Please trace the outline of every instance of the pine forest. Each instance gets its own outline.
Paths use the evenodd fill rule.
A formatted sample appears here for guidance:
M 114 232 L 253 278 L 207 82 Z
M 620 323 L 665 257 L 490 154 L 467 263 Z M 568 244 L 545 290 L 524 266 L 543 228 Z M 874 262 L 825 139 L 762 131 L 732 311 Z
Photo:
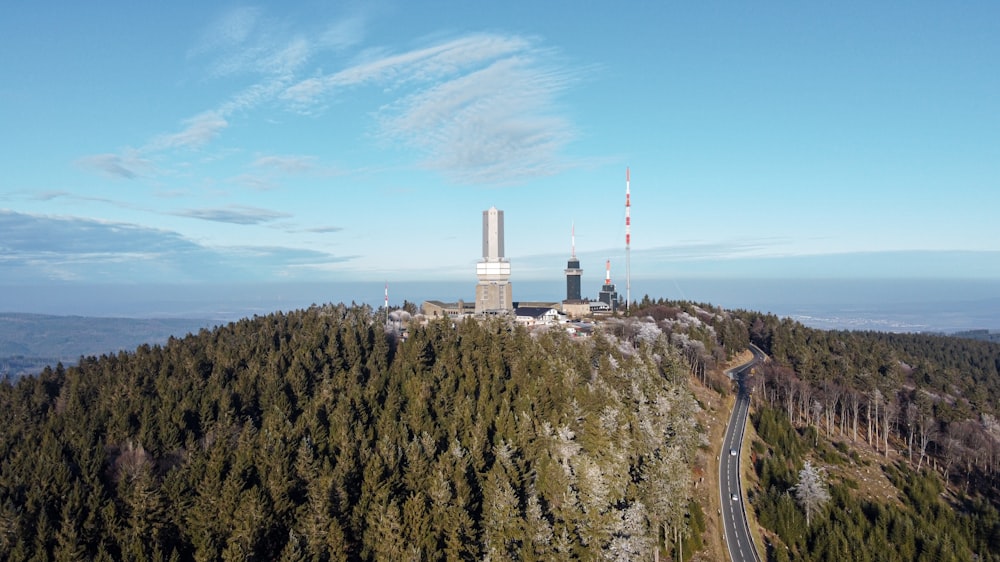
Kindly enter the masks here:
M 737 390 L 722 370 L 746 359 L 752 343 L 770 356 L 747 381 L 753 401 L 744 467 L 747 508 L 763 560 L 1000 561 L 1000 422 L 1000 344 L 932 335 L 818 331 L 772 315 L 646 298 L 631 307 L 631 315 L 606 318 L 589 337 L 574 337 L 560 328 L 527 329 L 502 319 L 410 321 L 404 332 L 368 306 L 326 305 L 250 318 L 157 345 L 46 368 L 41 374 L 0 383 L 0 554 L 3 560 L 428 560 L 716 560 L 722 557 L 718 488 L 711 486 L 721 432 Z

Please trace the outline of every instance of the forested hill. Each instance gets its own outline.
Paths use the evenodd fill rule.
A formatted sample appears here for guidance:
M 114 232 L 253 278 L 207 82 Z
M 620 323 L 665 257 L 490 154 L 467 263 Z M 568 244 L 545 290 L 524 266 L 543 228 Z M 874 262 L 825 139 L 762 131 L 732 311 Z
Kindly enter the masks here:
M 402 342 L 369 307 L 325 306 L 249 319 L 130 352 L 81 359 L 79 366 L 48 368 L 39 375 L 0 384 L 0 560 L 392 560 L 602 560 L 671 559 L 712 559 L 717 493 L 711 486 L 694 487 L 715 454 L 702 427 L 719 427 L 728 413 L 718 395 L 731 387 L 718 367 L 754 342 L 772 355 L 752 379 L 756 430 L 746 500 L 762 529 L 769 559 L 843 560 L 860 548 L 866 560 L 1000 560 L 1000 422 L 1000 344 L 927 335 L 820 331 L 771 315 L 648 298 L 634 306 L 631 318 L 606 319 L 590 338 L 573 339 L 560 329 L 528 331 L 501 321 L 413 324 Z M 804 463 L 829 471 L 830 504 L 806 517 L 792 498 Z
M 409 340 L 397 344 L 368 308 L 324 307 L 254 318 L 127 353 L 84 359 L 79 365 L 0 385 L 0 551 L 5 559 L 258 560 L 503 560 L 648 559 L 659 540 L 685 525 L 693 454 L 705 438 L 693 420 L 697 406 L 686 386 L 688 363 L 658 335 L 599 333 L 589 341 L 572 340 L 562 331 L 528 333 L 499 322 L 436 322 L 411 330 Z

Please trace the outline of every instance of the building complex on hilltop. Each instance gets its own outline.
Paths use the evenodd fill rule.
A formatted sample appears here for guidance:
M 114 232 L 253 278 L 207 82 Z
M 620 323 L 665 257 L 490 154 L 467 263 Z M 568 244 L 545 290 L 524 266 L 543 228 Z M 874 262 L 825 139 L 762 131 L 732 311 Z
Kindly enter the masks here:
M 571 255 L 564 270 L 566 277 L 566 298 L 562 302 L 544 303 L 514 302 L 510 280 L 511 266 L 505 255 L 504 240 L 504 212 L 493 206 L 482 212 L 482 259 L 476 263 L 477 281 L 474 304 L 460 300 L 450 303 L 434 300 L 425 301 L 422 308 L 427 317 L 448 317 L 457 319 L 471 316 L 498 315 L 511 315 L 519 323 L 531 326 L 563 321 L 568 317 L 583 317 L 617 312 L 623 304 L 610 275 L 610 259 L 606 263 L 606 276 L 596 302 L 582 296 L 582 267 L 575 251 L 575 224 L 572 231 L 572 242 Z M 629 285 L 629 270 L 630 219 L 629 174 L 627 169 L 626 174 L 626 284 Z

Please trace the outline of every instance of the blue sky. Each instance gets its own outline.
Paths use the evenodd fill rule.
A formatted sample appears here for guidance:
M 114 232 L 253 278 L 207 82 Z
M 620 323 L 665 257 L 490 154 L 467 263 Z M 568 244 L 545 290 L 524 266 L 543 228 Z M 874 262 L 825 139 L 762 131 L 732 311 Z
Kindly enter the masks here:
M 506 250 L 517 280 L 561 279 L 573 224 L 587 287 L 599 285 L 607 258 L 619 283 L 623 274 L 625 168 L 631 167 L 634 278 L 849 277 L 942 277 L 1000 279 L 1000 71 L 1000 3 L 811 2 L 590 3 L 554 2 L 327 2 L 251 4 L 108 2 L 14 3 L 0 21 L 0 284 L 79 283 L 179 283 L 470 280 L 480 253 L 481 211 L 493 205 L 506 211 Z

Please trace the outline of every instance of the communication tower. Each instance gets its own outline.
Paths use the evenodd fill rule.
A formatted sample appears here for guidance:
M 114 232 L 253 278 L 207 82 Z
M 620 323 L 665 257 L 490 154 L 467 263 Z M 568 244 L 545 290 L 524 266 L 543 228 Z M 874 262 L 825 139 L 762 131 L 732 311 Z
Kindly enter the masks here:
M 504 256 L 504 213 L 494 206 L 483 212 L 483 236 L 482 240 L 483 258 L 476 266 L 478 281 L 476 289 L 476 298 L 475 313 L 480 314 L 493 314 L 510 312 L 512 308 L 512 297 L 510 280 L 510 263 Z
M 631 224 L 630 219 L 630 172 L 628 166 L 626 169 L 626 200 L 625 209 L 626 265 L 626 300 L 625 304 L 626 312 L 630 311 L 629 310 L 631 300 L 630 293 L 630 228 Z
M 582 271 L 579 260 L 575 254 L 575 226 L 573 224 L 571 238 L 571 256 L 567 263 L 567 268 L 565 269 L 567 288 L 567 301 L 577 301 L 581 300 L 581 281 Z

